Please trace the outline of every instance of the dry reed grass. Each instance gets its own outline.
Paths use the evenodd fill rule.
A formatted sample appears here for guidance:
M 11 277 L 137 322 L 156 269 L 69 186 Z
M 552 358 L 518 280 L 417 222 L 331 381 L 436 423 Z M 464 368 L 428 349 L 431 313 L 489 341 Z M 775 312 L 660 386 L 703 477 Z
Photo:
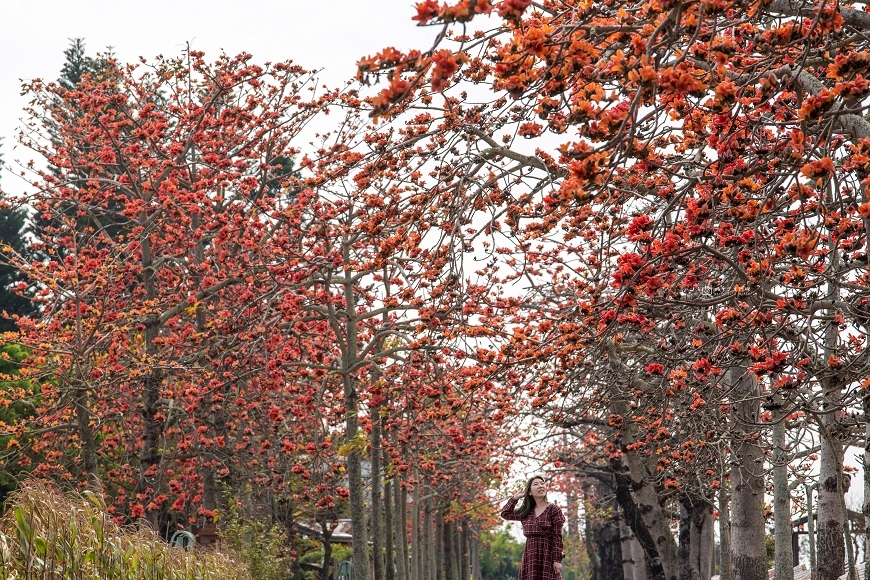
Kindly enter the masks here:
M 110 519 L 100 498 L 93 494 L 62 494 L 36 482 L 28 482 L 7 501 L 6 512 L 0 520 L 0 580 L 249 580 L 250 576 L 245 565 L 228 555 L 197 549 L 189 551 L 169 545 L 148 527 L 138 526 L 119 527 Z

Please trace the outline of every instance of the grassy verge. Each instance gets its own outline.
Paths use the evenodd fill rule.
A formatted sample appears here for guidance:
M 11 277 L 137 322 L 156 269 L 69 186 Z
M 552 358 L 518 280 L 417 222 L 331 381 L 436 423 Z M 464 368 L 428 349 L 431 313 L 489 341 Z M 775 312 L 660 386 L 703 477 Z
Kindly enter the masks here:
M 6 503 L 6 510 L 0 522 L 0 580 L 205 580 L 230 579 L 249 580 L 249 574 L 245 565 L 226 555 L 196 549 L 189 551 L 171 546 L 146 527 L 120 527 L 111 520 L 99 498 L 92 494 L 61 494 L 38 483 L 30 482 L 12 495 Z

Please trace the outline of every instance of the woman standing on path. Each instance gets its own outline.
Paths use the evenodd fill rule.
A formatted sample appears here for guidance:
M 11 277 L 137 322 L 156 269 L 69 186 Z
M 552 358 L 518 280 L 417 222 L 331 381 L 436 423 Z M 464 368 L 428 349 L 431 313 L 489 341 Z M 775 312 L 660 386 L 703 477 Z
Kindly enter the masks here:
M 541 476 L 534 476 L 527 484 L 524 491 L 513 496 L 501 510 L 501 517 L 506 520 L 521 521 L 526 541 L 518 580 L 561 580 L 563 553 L 562 528 L 565 518 L 559 507 L 547 501 L 547 484 Z M 519 510 L 514 510 L 520 497 L 523 501 Z

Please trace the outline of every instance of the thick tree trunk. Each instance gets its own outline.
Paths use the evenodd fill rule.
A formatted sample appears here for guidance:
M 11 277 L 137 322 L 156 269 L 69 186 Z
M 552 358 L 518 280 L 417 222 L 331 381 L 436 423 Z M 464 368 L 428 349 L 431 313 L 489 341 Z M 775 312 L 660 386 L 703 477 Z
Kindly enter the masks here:
M 455 544 L 454 533 L 454 524 L 451 522 L 444 522 L 442 529 L 442 535 L 444 548 L 445 580 L 457 580 Z
M 624 520 L 631 530 L 645 554 L 644 562 L 649 562 L 649 580 L 668 580 L 659 553 L 657 544 L 646 522 L 651 521 L 658 523 L 654 518 L 643 518 L 641 507 L 636 501 L 631 492 L 632 478 L 617 460 L 612 460 L 611 464 L 616 487 L 615 492 L 616 501 L 622 512 Z M 660 507 L 656 499 L 656 505 Z
M 840 424 L 839 416 L 842 406 L 842 385 L 835 373 L 821 380 L 823 391 L 823 414 L 820 421 L 821 441 L 818 494 L 817 547 L 818 569 L 818 580 L 836 580 L 844 574 L 846 552 L 844 522 L 845 517 L 843 495 L 843 446 L 840 438 L 842 428 Z M 835 322 L 829 321 L 825 332 L 824 355 L 825 359 L 835 355 L 839 341 L 839 328 Z M 830 280 L 828 287 L 828 300 L 838 300 L 839 292 L 836 280 Z M 836 249 L 829 256 L 831 268 L 835 271 L 839 265 L 839 255 Z M 828 311 L 829 316 L 833 316 L 836 312 Z
M 821 440 L 820 467 L 818 493 L 818 509 L 816 546 L 817 552 L 818 580 L 836 580 L 845 573 L 845 547 L 841 490 L 842 478 L 842 460 L 843 454 L 842 445 L 833 436 L 827 437 L 823 436 Z M 836 420 L 831 412 L 824 416 L 823 423 L 829 434 L 836 429 Z
M 624 522 L 620 526 L 622 559 L 623 565 L 623 573 L 625 580 L 634 580 L 634 570 L 635 572 L 632 548 L 632 543 L 633 535 L 629 527 Z
M 732 448 L 733 464 L 731 472 L 732 488 L 731 548 L 733 580 L 767 580 L 767 558 L 765 544 L 765 525 L 763 512 L 764 478 L 763 453 L 756 428 L 759 417 L 758 387 L 754 376 L 740 368 L 729 371 L 733 387 L 731 408 L 734 433 Z
M 623 569 L 623 557 L 620 536 L 620 521 L 613 518 L 591 520 L 592 528 L 590 533 L 595 550 L 597 567 L 593 568 L 591 580 L 625 580 Z M 612 513 L 616 513 L 616 506 L 599 503 L 603 494 L 600 490 L 596 495 L 596 501 L 600 504 L 596 507 L 603 508 L 601 513 L 606 513 L 608 507 Z
M 792 542 L 791 501 L 788 478 L 788 454 L 786 448 L 786 424 L 785 417 L 780 414 L 773 428 L 773 457 L 774 521 L 775 556 L 774 560 L 775 576 L 776 580 L 794 580 Z
M 732 580 L 731 520 L 730 515 L 730 500 L 728 490 L 728 483 L 723 476 L 718 493 L 720 551 L 719 549 L 720 563 L 720 570 L 719 572 L 720 580 Z
M 630 431 L 622 434 L 625 439 L 621 441 L 625 461 L 631 481 L 630 489 L 639 514 L 644 523 L 653 542 L 658 557 L 652 555 L 645 543 L 643 535 L 630 524 L 650 557 L 651 562 L 660 563 L 664 580 L 677 580 L 679 575 L 678 548 L 670 527 L 669 519 L 665 514 L 653 483 L 655 479 L 648 471 L 643 458 L 635 451 L 629 450 L 626 446 L 634 441 L 634 435 Z M 630 414 L 627 402 L 623 400 L 614 402 L 613 409 L 615 414 L 626 417 Z M 653 571 L 652 578 L 657 579 L 658 573 Z
M 712 530 L 713 524 L 712 507 L 705 499 L 688 495 L 683 495 L 680 504 L 680 524 L 679 529 L 680 543 L 679 547 L 681 580 L 709 580 L 712 574 Z
M 692 558 L 698 562 L 698 568 L 700 576 L 700 580 L 710 580 L 713 574 L 713 555 L 715 539 L 714 527 L 713 506 L 709 503 L 705 501 L 701 509 L 696 511 L 692 529 L 697 531 L 697 543 L 694 534 L 692 546 L 693 552 Z
M 691 552 L 691 522 L 693 514 L 692 506 L 688 497 L 682 497 L 680 503 L 679 512 L 680 516 L 679 520 L 678 537 L 679 576 L 680 580 L 694 580 L 692 572 L 693 567 L 693 563 L 690 556 Z
M 633 576 L 634 580 L 647 580 L 647 564 L 644 550 L 637 538 L 636 535 L 632 534 L 631 543 L 631 553 L 633 565 Z

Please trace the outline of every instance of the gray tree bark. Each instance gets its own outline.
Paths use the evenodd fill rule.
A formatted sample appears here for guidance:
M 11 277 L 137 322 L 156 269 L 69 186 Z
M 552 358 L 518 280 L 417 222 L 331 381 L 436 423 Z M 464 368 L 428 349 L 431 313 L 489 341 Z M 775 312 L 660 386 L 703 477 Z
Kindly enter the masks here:
M 763 452 L 759 443 L 757 429 L 751 425 L 757 424 L 759 417 L 758 387 L 755 378 L 746 369 L 736 368 L 729 371 L 732 389 L 731 422 L 734 433 L 732 446 L 733 462 L 731 473 L 732 486 L 731 555 L 733 580 L 767 580 L 767 559 L 765 545 L 765 525 L 763 512 L 764 480 Z
M 419 488 L 420 486 L 415 469 L 415 481 L 412 493 L 412 505 L 411 518 L 412 522 L 411 541 L 411 554 L 413 561 L 412 572 L 411 576 L 412 580 L 423 580 L 423 564 L 422 549 L 420 535 L 420 515 L 421 509 Z
M 399 485 L 400 493 L 396 498 L 400 503 L 398 511 L 400 515 L 397 526 L 400 537 L 399 542 L 401 549 L 403 564 L 404 578 L 408 580 L 411 576 L 411 567 L 409 550 L 408 533 L 407 527 L 408 523 L 408 500 L 407 489 L 403 486 Z
M 397 552 L 394 538 L 392 481 L 386 480 L 384 484 L 384 541 L 385 549 L 384 554 L 385 576 L 385 580 L 396 580 L 397 574 L 396 558 L 394 556 L 394 551 Z M 385 452 L 384 462 L 386 467 L 387 458 Z
M 479 535 L 476 533 L 472 533 L 471 546 L 472 544 L 472 580 L 482 580 L 482 573 L 480 557 L 480 544 Z
M 864 467 L 863 474 L 863 497 L 862 512 L 864 516 L 864 552 L 865 556 L 864 571 L 864 575 L 865 579 L 870 579 L 870 395 L 863 397 L 863 409 L 865 417 L 865 444 L 863 458 L 863 463 Z
M 773 427 L 773 458 L 774 519 L 775 556 L 774 560 L 775 576 L 776 580 L 794 580 L 792 540 L 791 509 L 791 500 L 787 469 L 788 455 L 786 447 L 786 421 L 784 416 L 780 413 Z
M 631 542 L 631 552 L 633 564 L 633 576 L 634 580 L 647 580 L 647 567 L 645 559 L 645 553 L 636 535 L 632 534 Z
M 713 529 L 714 523 L 712 506 L 707 501 L 703 501 L 694 510 L 691 530 L 690 557 L 693 563 L 693 578 L 696 577 L 700 580 L 710 580 L 712 572 L 714 537 Z
M 843 522 L 844 517 L 842 491 L 843 472 L 842 468 L 843 454 L 843 446 L 837 438 L 839 423 L 837 416 L 840 404 L 841 390 L 829 382 L 825 389 L 825 398 L 826 412 L 821 419 L 822 429 L 818 494 L 818 511 L 816 545 L 817 551 L 818 580 L 836 580 L 845 573 L 845 563 L 846 551 Z
M 632 541 L 633 535 L 630 529 L 625 523 L 621 523 L 620 527 L 622 560 L 623 566 L 623 573 L 625 580 L 634 580 L 635 566 L 632 548 Z
M 382 471 L 380 462 L 381 450 L 381 423 L 378 409 L 374 409 L 372 418 L 371 449 L 370 459 L 371 465 L 371 508 L 372 556 L 374 580 L 385 580 L 384 551 L 382 543 L 384 543 L 384 528 L 382 516 L 382 512 L 384 505 L 384 499 L 382 495 Z
M 404 491 L 398 479 L 393 479 L 393 495 L 395 502 L 395 508 L 393 512 L 394 521 L 392 527 L 393 548 L 395 555 L 396 576 L 397 580 L 408 580 L 407 555 L 406 512 L 406 502 L 403 502 Z
M 718 492 L 719 520 L 720 552 L 720 580 L 732 580 L 731 543 L 730 502 L 729 494 L 727 488 L 727 482 L 723 476 Z
M 625 449 L 624 457 L 631 481 L 632 495 L 641 518 L 652 537 L 664 575 L 664 580 L 677 580 L 679 575 L 678 550 L 676 542 L 670 529 L 670 523 L 664 512 L 653 484 L 654 478 L 647 468 L 643 458 L 637 452 Z M 629 409 L 626 401 L 622 400 L 613 404 L 614 413 L 623 416 L 629 416 Z M 633 441 L 623 441 L 623 449 L 627 443 L 633 442 L 634 434 L 629 432 L 627 437 Z
M 447 569 L 448 561 L 446 554 L 444 535 L 444 525 L 443 514 L 441 506 L 437 504 L 435 514 L 435 556 L 434 560 L 435 566 L 435 576 L 436 580 L 450 580 L 448 575 L 444 575 Z
M 811 576 L 811 580 L 817 580 L 817 575 L 818 571 L 817 566 L 815 538 L 815 515 L 813 499 L 813 495 L 816 485 L 806 486 L 807 512 L 807 521 L 808 543 L 809 559 Z

